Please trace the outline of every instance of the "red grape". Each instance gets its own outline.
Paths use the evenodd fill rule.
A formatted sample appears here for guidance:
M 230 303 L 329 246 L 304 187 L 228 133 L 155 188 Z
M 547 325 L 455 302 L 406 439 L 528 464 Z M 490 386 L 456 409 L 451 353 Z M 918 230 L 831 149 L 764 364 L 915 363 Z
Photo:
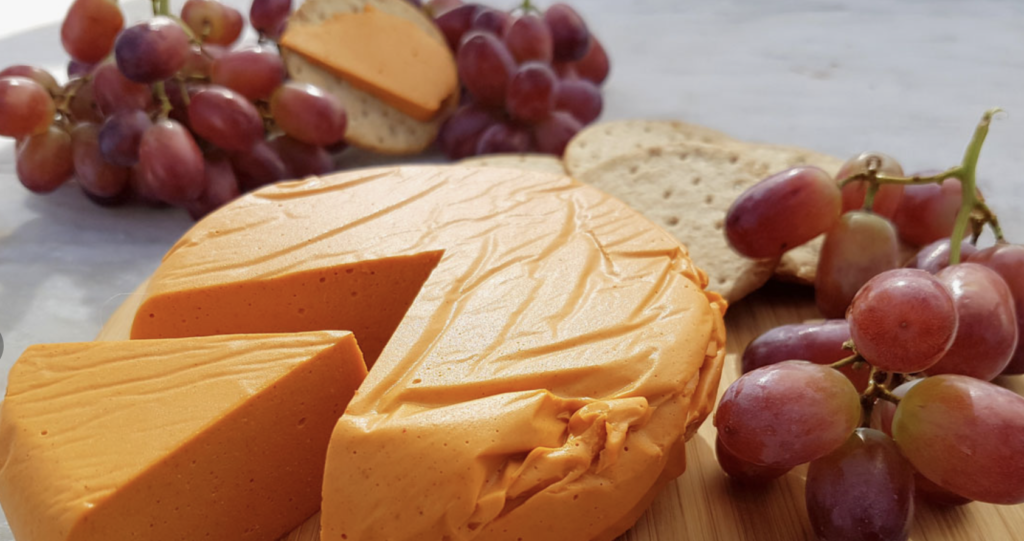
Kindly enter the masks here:
M 71 98 L 68 108 L 69 115 L 71 120 L 76 123 L 81 122 L 102 122 L 104 117 L 96 101 L 94 92 L 93 79 L 83 80 L 75 86 L 74 94 Z
M 204 189 L 203 181 L 204 165 L 202 154 L 191 134 L 181 124 L 169 119 L 164 119 L 157 122 L 144 134 L 139 147 L 139 165 L 150 190 L 159 200 L 173 204 L 182 204 L 198 199 Z
M 470 28 L 474 18 L 478 10 L 481 6 L 474 3 L 462 5 L 448 10 L 436 17 L 435 22 L 443 34 L 449 47 L 453 51 L 457 51 L 463 36 Z
M 515 19 L 504 36 L 504 41 L 509 51 L 517 62 L 521 63 L 533 60 L 551 64 L 553 56 L 553 44 L 550 30 L 542 18 L 534 14 L 529 13 Z
M 578 76 L 599 85 L 607 79 L 610 69 L 609 59 L 605 50 L 595 36 L 591 35 L 591 45 L 588 52 L 584 57 L 573 64 L 573 67 Z
M 156 208 L 167 207 L 166 203 L 159 199 L 157 195 L 153 192 L 150 181 L 146 178 L 145 171 L 137 164 L 129 170 L 128 179 L 128 191 L 134 195 L 135 199 L 144 204 Z
M 138 160 L 138 148 L 143 134 L 153 123 L 145 112 L 137 110 L 125 110 L 114 114 L 106 120 L 99 132 L 99 142 L 101 152 L 105 160 L 115 165 L 123 167 L 132 167 Z
M 295 82 L 289 82 L 276 89 L 270 98 L 270 111 L 278 127 L 288 135 L 311 145 L 324 146 L 334 144 L 343 139 L 347 125 L 347 116 L 344 108 L 334 96 L 325 93 L 316 86 Z
M 1013 356 L 1003 373 L 1012 375 L 1024 374 L 1024 246 L 1000 242 L 993 246 L 978 251 L 967 258 L 968 262 L 981 264 L 997 272 L 1005 281 L 1011 292 L 1015 308 L 1018 332 L 1018 344 Z
M 851 211 L 844 214 L 833 228 L 828 231 L 822 246 L 815 277 L 815 295 L 818 309 L 826 318 L 842 318 L 858 290 L 875 275 L 898 267 L 899 255 L 895 229 L 889 221 L 877 214 L 858 211 Z
M 803 360 L 822 365 L 829 365 L 852 355 L 852 351 L 844 348 L 844 343 L 850 339 L 849 323 L 844 319 L 834 319 L 816 323 L 806 323 L 785 325 L 773 328 L 754 339 L 744 350 L 741 360 L 742 371 L 746 373 L 761 367 L 789 360 Z M 839 369 L 854 385 L 858 392 L 865 390 L 869 384 L 870 370 L 863 362 L 859 369 L 850 364 Z
M 17 151 L 16 170 L 18 178 L 25 187 L 36 193 L 48 193 L 54 191 L 72 177 L 74 172 L 71 137 L 66 131 L 54 126 L 43 132 L 29 136 Z
M 9 77 L 23 77 L 34 81 L 45 88 L 51 95 L 60 92 L 61 88 L 59 84 L 49 72 L 37 67 L 25 65 L 16 65 L 3 69 L 0 73 L 0 78 Z
M 232 89 L 252 101 L 269 98 L 276 88 L 282 84 L 286 76 L 283 62 L 277 51 L 269 47 L 256 45 L 242 48 L 232 51 L 213 61 L 211 68 L 211 82 Z
M 95 64 L 84 63 L 73 59 L 69 61 L 67 68 L 67 74 L 69 79 L 72 79 L 82 77 L 90 73 L 95 68 Z
M 894 158 L 879 152 L 866 152 L 853 157 L 843 164 L 836 176 L 837 183 L 858 174 L 868 171 L 869 162 L 877 160 L 879 173 L 891 176 L 903 176 L 904 172 L 901 166 Z M 872 207 L 873 212 L 892 219 L 903 193 L 903 186 L 895 184 L 881 185 L 875 196 Z M 869 183 L 865 181 L 857 181 L 848 184 L 842 188 L 843 203 L 842 212 L 862 209 Z
M 583 127 L 581 123 L 569 113 L 561 111 L 555 111 L 551 116 L 534 127 L 534 139 L 539 152 L 561 156 L 569 142 Z
M 474 104 L 467 104 L 459 107 L 456 111 L 442 126 L 439 132 L 438 143 L 441 150 L 451 159 L 456 160 L 474 155 L 481 133 L 496 122 L 493 116 L 488 112 Z
M 821 169 L 811 166 L 800 166 L 773 175 L 750 187 L 733 202 L 726 216 L 725 229 L 729 243 L 738 253 L 751 258 L 777 258 L 790 249 L 803 244 L 830 229 L 839 220 L 841 204 L 840 190 L 833 179 Z
M 470 28 L 476 30 L 480 30 L 490 32 L 503 39 L 512 23 L 512 18 L 508 13 L 495 9 L 487 7 L 482 7 L 475 12 Z
M 733 479 L 742 483 L 762 484 L 780 477 L 790 470 L 786 468 L 777 468 L 759 465 L 743 460 L 730 451 L 722 442 L 721 437 L 716 437 L 715 444 L 715 452 L 717 460 L 724 472 Z
M 948 178 L 940 184 L 919 184 L 906 186 L 893 218 L 893 222 L 898 230 L 900 238 L 909 243 L 916 245 L 925 245 L 940 239 L 950 237 L 952 233 L 956 217 L 961 205 L 961 184 L 958 179 Z
M 908 264 L 909 267 L 921 269 L 934 274 L 949 266 L 949 261 L 951 246 L 949 237 L 937 240 L 930 244 L 920 249 L 914 258 Z M 971 255 L 977 251 L 976 245 L 964 242 L 960 246 L 960 261 L 964 261 Z
M 891 437 L 892 435 L 892 421 L 896 408 L 896 404 L 887 400 L 879 398 L 874 404 L 871 411 L 870 422 L 870 427 L 883 432 Z M 905 396 L 908 390 L 925 379 L 921 378 L 907 381 L 901 384 L 892 390 L 892 394 L 901 399 Z
M 554 73 L 548 65 L 540 62 L 531 61 L 523 64 L 517 69 L 509 82 L 505 101 L 507 110 L 513 119 L 528 123 L 537 123 L 549 117 L 555 105 L 555 90 L 557 81 Z
M 480 136 L 476 150 L 477 155 L 497 153 L 523 153 L 530 150 L 530 133 L 522 128 L 506 123 L 497 123 L 484 130 Z
M 287 168 L 289 177 L 299 179 L 314 176 L 319 176 L 331 172 L 334 168 L 333 160 L 330 154 L 322 147 L 309 144 L 292 138 L 286 135 L 282 135 L 270 140 L 269 144 L 276 152 Z
M 870 428 L 858 428 L 843 445 L 831 453 L 810 463 L 807 473 L 805 498 L 810 523 L 818 538 L 834 541 L 889 540 L 904 540 L 908 538 L 914 510 L 914 482 L 913 471 L 889 436 Z
M 931 481 L 926 477 L 915 471 L 914 476 L 915 494 L 918 499 L 926 501 L 935 505 L 946 506 L 957 506 L 964 505 L 971 502 L 972 500 L 954 493 L 942 487 Z
M 56 111 L 56 106 L 48 91 L 41 85 L 33 80 L 22 77 L 2 77 L 0 81 L 0 136 L 19 138 L 35 134 L 45 133 L 53 122 Z
M 102 156 L 99 139 L 100 127 L 92 123 L 80 123 L 72 130 L 73 158 L 75 173 L 78 183 L 86 193 L 103 199 L 117 196 L 125 191 L 129 181 L 130 170 L 107 162 Z
M 760 368 L 742 375 L 725 391 L 714 417 L 714 423 L 725 446 L 740 459 L 756 464 L 780 468 L 790 468 L 824 456 L 840 446 L 860 423 L 861 411 L 859 395 L 847 378 L 832 368 L 803 361 L 787 361 Z
M 241 189 L 244 193 L 271 183 L 290 178 L 290 173 L 284 161 L 277 151 L 266 141 L 259 141 L 251 148 L 244 152 L 231 153 L 230 159 Z
M 960 374 L 990 381 L 1003 372 L 1016 350 L 1018 338 L 1018 326 L 1012 294 L 1006 282 L 993 270 L 980 264 L 968 262 L 944 268 L 936 276 L 950 291 L 959 316 L 960 322 L 955 338 L 948 352 L 932 367 L 928 370 L 928 374 Z
M 237 179 L 229 161 L 226 157 L 218 155 L 209 155 L 204 158 L 204 179 L 203 183 L 205 188 L 202 194 L 197 200 L 186 203 L 185 206 L 192 218 L 198 220 L 213 211 L 238 197 L 240 192 Z
M 192 98 L 188 108 L 189 124 L 196 134 L 223 149 L 230 151 L 246 151 L 263 138 L 264 128 L 262 119 L 255 106 L 238 93 L 226 88 L 211 86 L 200 90 Z
M 558 83 L 555 93 L 555 108 L 571 114 L 584 125 L 590 124 L 600 116 L 603 106 L 603 99 L 599 88 L 596 84 L 584 79 L 564 79 Z
M 287 19 L 290 13 L 292 5 L 292 0 L 253 0 L 250 10 L 249 20 L 254 29 L 261 33 L 268 34 L 275 32 Z
M 470 31 L 463 38 L 456 55 L 456 59 L 459 78 L 476 101 L 486 107 L 500 107 L 504 105 L 508 84 L 516 70 L 515 60 L 502 41 L 492 33 L 479 31 Z
M 920 372 L 933 366 L 949 351 L 958 327 L 958 314 L 953 298 L 942 282 L 928 272 L 917 269 L 893 269 L 874 276 L 859 290 L 853 299 L 847 315 L 852 337 L 859 353 L 872 365 L 881 370 L 904 373 Z
M 579 60 L 585 57 L 590 46 L 590 33 L 585 23 L 576 11 L 565 3 L 557 3 L 550 6 L 545 13 L 544 18 L 551 31 L 553 43 L 553 59 L 560 62 L 570 62 Z
M 152 92 L 149 86 L 131 81 L 125 77 L 114 63 L 105 63 L 97 67 L 93 72 L 93 90 L 94 98 L 100 112 L 104 115 L 110 115 L 121 110 L 146 110 L 153 104 Z
M 61 30 L 61 41 L 66 52 L 75 60 L 88 64 L 94 64 L 102 60 L 112 51 L 115 42 L 124 25 L 124 18 L 116 2 L 112 0 L 75 0 L 64 19 Z
M 1008 390 L 978 379 L 960 375 L 938 375 L 929 377 L 909 390 L 898 406 L 892 424 L 893 436 L 904 455 L 921 474 L 945 489 L 972 500 L 1001 504 L 1016 504 L 1024 502 L 1024 432 L 1024 398 Z
M 149 84 L 169 78 L 179 71 L 185 64 L 189 56 L 190 48 L 188 36 L 177 22 L 165 16 L 157 16 L 144 22 L 138 23 L 124 30 L 118 37 L 114 47 L 117 66 L 124 76 L 133 82 Z
M 204 43 L 227 46 L 235 42 L 241 34 L 244 24 L 242 16 L 239 11 L 216 0 L 187 0 L 184 5 L 181 12 L 181 18 Z

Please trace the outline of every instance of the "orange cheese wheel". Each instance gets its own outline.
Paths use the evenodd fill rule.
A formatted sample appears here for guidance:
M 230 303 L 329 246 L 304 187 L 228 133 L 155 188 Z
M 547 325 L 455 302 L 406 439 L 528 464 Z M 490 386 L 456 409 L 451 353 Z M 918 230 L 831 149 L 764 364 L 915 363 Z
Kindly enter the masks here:
M 137 539 L 151 541 L 277 539 L 319 508 L 325 454 L 331 431 L 367 370 L 351 333 L 326 331 L 284 335 L 221 336 L 185 339 L 38 345 L 28 348 L 11 369 L 0 424 L 0 502 L 15 538 L 34 541 L 107 541 Z
M 725 343 L 722 298 L 704 290 L 706 278 L 672 237 L 614 198 L 566 177 L 513 170 L 444 166 L 368 169 L 266 188 L 242 198 L 201 221 L 172 248 L 149 282 L 127 301 L 102 334 L 103 338 L 146 338 L 246 332 L 351 329 L 374 366 L 333 432 L 327 455 L 322 504 L 322 540 L 440 541 L 446 539 L 610 540 L 630 527 L 664 484 L 685 470 L 684 443 L 709 412 L 717 389 Z

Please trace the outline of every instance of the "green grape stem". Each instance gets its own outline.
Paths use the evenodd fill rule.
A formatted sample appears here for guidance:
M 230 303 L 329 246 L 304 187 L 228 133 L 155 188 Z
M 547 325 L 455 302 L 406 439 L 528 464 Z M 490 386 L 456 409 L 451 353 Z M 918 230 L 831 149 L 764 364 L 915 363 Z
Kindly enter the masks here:
M 154 84 L 153 87 L 161 106 L 160 110 L 158 114 L 158 118 L 163 119 L 167 118 L 169 114 L 173 109 L 173 107 L 167 95 L 164 82 L 161 81 Z

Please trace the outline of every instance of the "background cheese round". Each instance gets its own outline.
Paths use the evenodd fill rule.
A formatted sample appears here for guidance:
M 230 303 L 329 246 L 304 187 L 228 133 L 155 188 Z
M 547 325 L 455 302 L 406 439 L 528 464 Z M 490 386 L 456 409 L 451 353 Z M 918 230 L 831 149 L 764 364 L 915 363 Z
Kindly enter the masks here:
M 567 177 L 509 169 L 434 166 L 363 170 L 269 187 L 242 198 L 202 220 L 173 247 L 150 280 L 114 317 L 103 338 L 147 338 L 235 332 L 294 331 L 316 328 L 351 328 L 372 368 L 334 432 L 328 452 L 322 514 L 322 540 L 563 539 L 613 539 L 631 526 L 664 484 L 685 470 L 684 443 L 711 410 L 718 384 L 725 344 L 722 297 L 705 291 L 706 278 L 675 239 L 618 200 Z M 359 327 L 367 320 L 386 327 L 363 339 Z

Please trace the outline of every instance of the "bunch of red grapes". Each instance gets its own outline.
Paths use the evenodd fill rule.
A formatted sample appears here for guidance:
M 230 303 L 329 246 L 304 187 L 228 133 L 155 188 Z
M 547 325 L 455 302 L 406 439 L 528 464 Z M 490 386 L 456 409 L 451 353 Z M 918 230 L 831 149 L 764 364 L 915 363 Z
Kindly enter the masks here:
M 239 38 L 244 22 L 240 12 L 215 0 L 187 0 L 178 19 L 168 16 L 166 0 L 154 0 L 154 18 L 125 28 L 123 14 L 114 0 L 74 0 L 60 29 L 63 46 L 72 59 L 68 67 L 69 82 L 62 86 L 46 71 L 31 66 L 14 66 L 0 72 L 0 135 L 16 138 L 17 174 L 22 183 L 33 192 L 50 193 L 75 176 L 84 193 L 99 204 L 112 205 L 131 199 L 185 207 L 196 219 L 247 191 L 274 181 L 324 173 L 334 169 L 329 148 L 342 142 L 347 122 L 345 110 L 337 100 L 314 86 L 289 81 L 276 47 L 265 40 L 281 35 L 291 10 L 291 0 L 253 0 L 249 21 L 261 35 L 261 44 L 229 49 Z
M 576 11 L 566 4 L 556 3 L 542 13 L 526 1 L 518 10 L 517 15 L 480 5 L 453 0 L 432 3 L 438 25 L 455 55 L 459 78 L 464 88 L 462 104 L 441 129 L 438 145 L 452 160 L 480 154 L 536 152 L 561 155 L 570 139 L 584 126 L 592 122 L 600 115 L 603 105 L 600 86 L 609 74 L 609 61 L 604 49 Z
M 806 507 L 817 538 L 903 540 L 908 538 L 916 498 L 942 505 L 961 505 L 974 500 L 999 504 L 1024 503 L 1024 397 L 990 382 L 1000 374 L 1024 374 L 1024 246 L 1005 242 L 995 217 L 973 187 L 976 161 L 992 112 L 980 123 L 963 164 L 944 173 L 904 178 L 896 160 L 880 154 L 859 155 L 845 164 L 836 181 L 818 168 L 800 167 L 767 178 L 737 198 L 726 220 L 727 237 L 738 252 L 751 257 L 774 257 L 826 232 L 816 284 L 817 304 L 828 321 L 778 327 L 753 340 L 742 356 L 743 375 L 726 390 L 715 415 L 718 462 L 731 477 L 747 482 L 765 482 L 807 462 Z M 967 222 L 993 227 L 996 244 L 982 249 L 962 242 Z M 896 238 L 926 247 L 901 268 Z

